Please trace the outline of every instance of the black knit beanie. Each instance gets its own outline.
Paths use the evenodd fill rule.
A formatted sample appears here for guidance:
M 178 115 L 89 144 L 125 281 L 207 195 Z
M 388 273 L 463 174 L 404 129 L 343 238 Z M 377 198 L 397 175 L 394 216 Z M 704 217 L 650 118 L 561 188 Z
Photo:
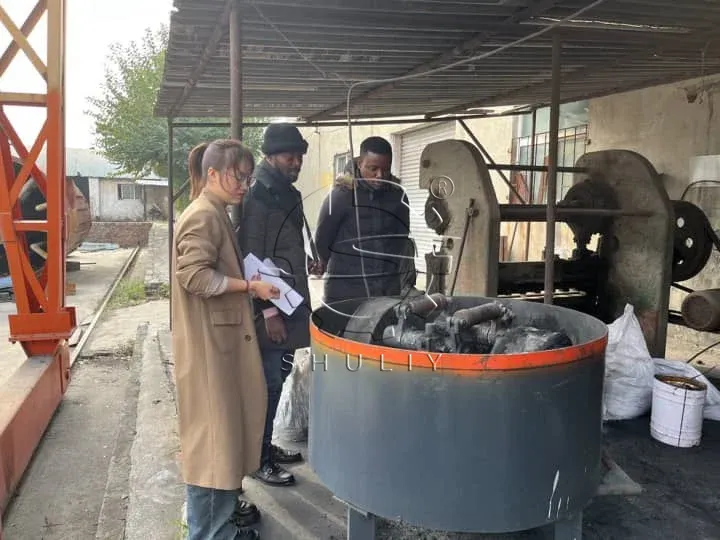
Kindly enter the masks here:
M 272 123 L 267 126 L 265 131 L 263 144 L 261 150 L 266 156 L 286 152 L 299 152 L 303 154 L 307 153 L 308 143 L 303 138 L 297 127 L 286 123 Z

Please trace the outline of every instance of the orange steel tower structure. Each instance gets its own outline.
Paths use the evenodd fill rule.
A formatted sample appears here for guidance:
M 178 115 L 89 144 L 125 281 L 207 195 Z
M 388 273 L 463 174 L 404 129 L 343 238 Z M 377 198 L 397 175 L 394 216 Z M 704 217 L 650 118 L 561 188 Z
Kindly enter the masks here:
M 5 77 L 8 67 L 18 54 L 24 54 L 46 83 L 46 92 L 42 94 L 26 92 L 0 92 L 0 238 L 4 244 L 14 290 L 18 314 L 9 316 L 10 340 L 21 344 L 28 358 L 0 389 L 0 510 L 4 510 L 60 402 L 69 382 L 69 358 L 67 342 L 76 325 L 74 308 L 65 306 L 65 267 L 66 213 L 64 88 L 65 0 L 39 0 L 21 25 L 11 19 L 0 1 L 0 22 L 13 39 L 0 58 L 0 80 Z M 46 109 L 46 117 L 37 137 L 29 148 L 23 144 L 5 109 L 8 105 Z M 45 196 L 47 207 L 46 220 L 25 220 L 21 214 L 19 196 L 23 187 L 32 176 Z M 24 235 L 30 231 L 43 231 L 47 236 L 47 261 L 39 276 L 31 267 Z M 47 54 L 41 54 L 30 45 L 27 38 L 44 15 L 47 23 Z M 42 171 L 36 160 L 44 146 L 46 150 L 46 168 Z M 24 164 L 17 175 L 13 166 L 13 152 Z

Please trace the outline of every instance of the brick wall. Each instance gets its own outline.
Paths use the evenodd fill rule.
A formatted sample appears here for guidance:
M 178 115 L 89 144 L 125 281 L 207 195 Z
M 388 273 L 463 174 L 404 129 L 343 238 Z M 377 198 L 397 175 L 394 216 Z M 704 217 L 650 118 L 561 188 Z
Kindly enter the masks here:
M 149 233 L 152 225 L 152 222 L 102 222 L 94 221 L 88 236 L 85 241 L 90 242 L 118 244 L 122 248 L 141 246 L 147 246 Z

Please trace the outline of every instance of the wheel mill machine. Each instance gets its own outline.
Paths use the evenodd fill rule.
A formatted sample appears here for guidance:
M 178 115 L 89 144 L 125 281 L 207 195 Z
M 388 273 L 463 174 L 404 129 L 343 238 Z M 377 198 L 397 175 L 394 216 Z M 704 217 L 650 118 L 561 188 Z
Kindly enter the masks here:
M 669 313 L 670 288 L 674 283 L 690 279 L 702 270 L 718 240 L 702 210 L 688 201 L 670 201 L 659 174 L 650 162 L 638 153 L 625 150 L 607 150 L 587 153 L 577 159 L 572 186 L 555 208 L 556 221 L 567 224 L 573 233 L 575 246 L 571 256 L 564 259 L 555 254 L 553 302 L 594 316 L 608 323 L 620 316 L 627 303 L 633 304 L 652 356 L 664 356 L 668 319 L 697 329 L 718 314 L 705 314 L 707 291 L 691 294 L 684 304 L 696 307 L 694 319 L 684 306 L 683 317 Z M 420 168 L 420 186 L 428 191 L 425 214 L 427 225 L 443 238 L 440 248 L 426 254 L 428 291 L 463 295 L 508 296 L 542 301 L 545 265 L 543 261 L 508 262 L 500 260 L 501 222 L 545 222 L 547 207 L 535 204 L 499 204 L 488 167 L 476 146 L 461 140 L 445 140 L 429 144 L 422 152 Z M 599 236 L 596 250 L 587 247 L 595 233 Z M 438 191 L 437 186 L 444 182 L 452 188 Z

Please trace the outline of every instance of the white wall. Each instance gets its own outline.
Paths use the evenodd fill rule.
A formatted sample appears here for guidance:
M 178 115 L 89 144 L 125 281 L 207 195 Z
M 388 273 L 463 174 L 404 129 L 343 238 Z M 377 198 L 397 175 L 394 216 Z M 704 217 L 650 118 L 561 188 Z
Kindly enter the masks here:
M 720 153 L 720 112 L 714 109 L 720 108 L 720 100 L 717 95 L 719 78 L 715 77 L 662 86 L 590 100 L 589 151 L 608 149 L 627 149 L 636 151 L 645 156 L 664 177 L 665 185 L 671 198 L 678 198 L 688 183 L 690 158 L 694 156 Z M 704 84 L 711 91 L 698 96 L 693 103 L 688 103 L 688 87 L 691 95 L 697 87 Z
M 100 218 L 100 180 L 97 178 L 92 178 L 91 176 L 88 180 L 91 215 L 93 220 L 96 220 Z
M 627 149 L 635 151 L 645 156 L 662 176 L 665 186 L 671 199 L 679 199 L 690 180 L 690 161 L 693 156 L 720 154 L 720 110 L 720 98 L 717 93 L 720 89 L 720 77 L 710 77 L 620 94 L 590 101 L 590 113 L 589 134 L 591 142 L 588 151 L 607 149 Z M 720 288 L 720 257 L 715 251 L 707 267 L 698 276 L 683 284 L 694 289 Z M 717 336 L 688 330 L 678 327 L 671 327 L 668 335 L 698 344 L 716 340 Z M 678 309 L 685 294 L 673 290 L 671 297 L 671 307 Z M 720 196 L 720 190 L 715 190 L 715 197 Z M 698 203 L 692 196 L 687 200 Z M 716 222 L 712 224 L 717 228 L 720 224 Z M 704 87 L 706 92 L 697 92 Z
M 91 206 L 94 220 L 103 221 L 142 221 L 144 218 L 144 204 L 142 199 L 128 199 L 120 200 L 118 197 L 118 185 L 130 183 L 128 180 L 103 179 L 91 178 L 89 181 L 91 202 Z
M 335 155 L 344 153 L 349 150 L 349 137 L 347 127 L 329 127 L 325 128 L 302 128 L 301 131 L 309 146 L 297 185 L 304 198 L 304 208 L 310 227 L 314 229 L 322 202 L 329 192 L 334 181 L 333 168 Z M 402 125 L 355 126 L 352 128 L 353 146 L 356 156 L 359 151 L 359 146 L 364 139 L 370 136 L 382 136 L 392 143 L 392 133 L 412 126 L 404 124 Z M 398 163 L 393 163 L 394 168 Z
M 348 127 L 333 127 L 331 128 L 305 128 L 301 130 L 309 145 L 297 186 L 304 195 L 304 207 L 310 226 L 314 228 L 321 204 L 333 184 L 333 167 L 335 155 L 347 152 L 349 147 Z M 511 158 L 512 128 L 513 124 L 512 116 L 488 119 L 476 119 L 468 121 L 468 125 L 475 135 L 486 148 L 497 163 L 508 163 Z M 381 136 L 394 144 L 394 135 L 420 125 L 416 124 L 404 124 L 365 126 L 357 126 L 352 128 L 353 144 L 356 156 L 362 140 L 370 136 Z M 507 202 L 507 187 L 494 173 L 496 193 L 501 202 Z M 458 123 L 456 129 L 456 139 L 471 140 Z M 397 173 L 398 159 L 393 164 L 393 170 Z

